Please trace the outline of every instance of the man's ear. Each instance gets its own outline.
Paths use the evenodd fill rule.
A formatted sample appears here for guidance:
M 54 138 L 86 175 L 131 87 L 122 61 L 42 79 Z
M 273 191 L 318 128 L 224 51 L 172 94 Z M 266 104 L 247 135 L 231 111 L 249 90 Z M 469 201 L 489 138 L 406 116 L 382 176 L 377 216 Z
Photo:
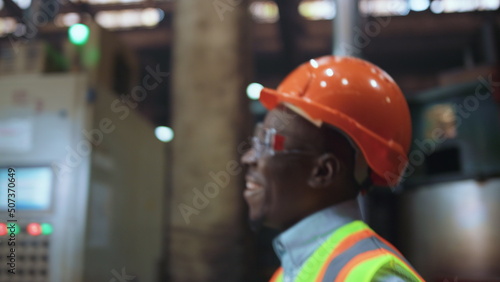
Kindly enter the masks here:
M 329 153 L 325 153 L 317 158 L 308 181 L 308 184 L 313 188 L 320 189 L 330 187 L 333 182 L 338 175 L 340 170 L 340 163 L 337 157 L 333 154 Z

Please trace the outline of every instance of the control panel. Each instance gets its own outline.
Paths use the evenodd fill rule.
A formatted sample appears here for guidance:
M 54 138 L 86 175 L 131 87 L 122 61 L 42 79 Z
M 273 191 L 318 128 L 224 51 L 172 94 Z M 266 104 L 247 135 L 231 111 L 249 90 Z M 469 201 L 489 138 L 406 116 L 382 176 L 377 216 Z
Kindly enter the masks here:
M 0 282 L 15 281 L 28 281 L 49 282 L 49 270 L 50 256 L 51 236 L 53 228 L 51 223 L 44 222 L 10 223 L 0 223 L 0 255 Z M 8 272 L 14 272 L 16 275 L 12 275 Z

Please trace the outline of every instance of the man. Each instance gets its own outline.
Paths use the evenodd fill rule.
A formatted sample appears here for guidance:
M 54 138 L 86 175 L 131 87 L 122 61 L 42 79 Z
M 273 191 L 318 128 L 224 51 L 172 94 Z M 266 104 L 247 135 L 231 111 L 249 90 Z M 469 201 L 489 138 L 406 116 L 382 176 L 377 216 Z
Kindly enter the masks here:
M 249 217 L 253 224 L 262 224 L 284 231 L 274 240 L 273 245 L 282 265 L 270 281 L 424 281 L 393 245 L 374 233 L 362 220 L 356 198 L 360 191 L 372 185 L 396 186 L 406 166 L 411 134 L 411 123 L 407 104 L 400 90 L 390 76 L 376 66 L 357 58 L 325 56 L 301 65 L 288 76 L 276 90 L 264 88 L 261 92 L 260 100 L 269 111 L 263 123 L 257 126 L 251 150 L 242 157 L 242 161 L 248 168 L 244 196 L 250 208 Z

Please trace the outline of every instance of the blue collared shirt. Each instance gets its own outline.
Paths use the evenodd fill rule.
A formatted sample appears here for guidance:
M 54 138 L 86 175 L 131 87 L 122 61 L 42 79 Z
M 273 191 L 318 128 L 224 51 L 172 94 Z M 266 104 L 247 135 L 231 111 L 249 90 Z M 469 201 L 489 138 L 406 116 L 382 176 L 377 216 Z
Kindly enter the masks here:
M 274 239 L 273 244 L 274 249 L 281 262 L 284 272 L 284 282 L 292 282 L 298 274 L 301 267 L 306 261 L 328 238 L 335 231 L 342 226 L 356 220 L 362 220 L 361 210 L 357 200 L 353 199 L 321 210 L 305 218 L 282 233 Z M 395 272 L 390 269 L 381 268 L 376 274 L 373 281 L 389 281 L 393 282 L 406 281 Z

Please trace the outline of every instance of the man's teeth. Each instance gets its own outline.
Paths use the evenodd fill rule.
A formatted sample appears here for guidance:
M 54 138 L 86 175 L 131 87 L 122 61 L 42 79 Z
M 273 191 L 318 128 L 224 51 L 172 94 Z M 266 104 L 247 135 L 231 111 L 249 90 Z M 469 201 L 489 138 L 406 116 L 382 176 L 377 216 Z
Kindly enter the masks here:
M 256 189 L 260 188 L 260 185 L 257 184 L 253 182 L 246 182 L 246 185 L 247 189 Z

